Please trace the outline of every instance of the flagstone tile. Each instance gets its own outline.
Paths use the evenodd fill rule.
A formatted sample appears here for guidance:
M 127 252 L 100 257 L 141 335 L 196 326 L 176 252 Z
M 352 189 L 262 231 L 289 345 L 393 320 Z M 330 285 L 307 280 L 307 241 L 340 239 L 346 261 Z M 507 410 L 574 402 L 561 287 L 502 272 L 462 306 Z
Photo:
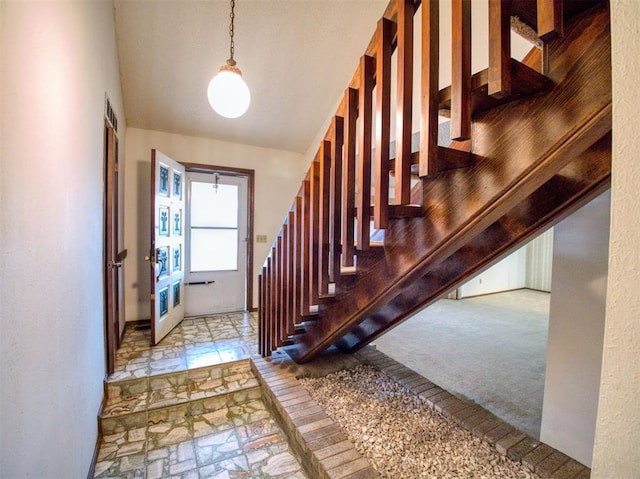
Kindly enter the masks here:
M 134 413 L 109 417 L 102 417 L 101 420 L 102 434 L 107 435 L 125 432 L 131 430 L 147 426 L 147 415 L 146 410 Z
M 252 465 L 251 471 L 255 476 L 263 478 L 279 478 L 298 473 L 300 472 L 300 465 L 290 451 L 286 451 L 279 454 L 272 456 L 265 460 Z
M 234 429 L 228 429 L 228 430 L 208 435 L 195 439 L 196 451 L 199 466 L 206 465 L 226 459 L 237 455 L 240 451 L 240 443 L 237 435 Z
M 195 470 L 197 466 L 196 456 L 193 441 L 188 440 L 162 448 L 155 449 L 148 454 L 146 474 L 147 479 L 160 479 L 170 477 L 180 476 L 185 473 Z
M 242 454 L 237 456 L 233 457 L 199 468 L 200 479 L 249 479 L 253 477 L 250 470 L 246 457 Z
M 145 454 L 136 454 L 116 458 L 109 460 L 97 461 L 95 468 L 94 479 L 118 478 L 119 479 L 144 479 L 146 474 L 145 465 Z
M 151 374 L 160 374 L 172 372 L 186 370 L 186 360 L 183 354 L 182 356 L 174 358 L 151 361 L 149 367 Z

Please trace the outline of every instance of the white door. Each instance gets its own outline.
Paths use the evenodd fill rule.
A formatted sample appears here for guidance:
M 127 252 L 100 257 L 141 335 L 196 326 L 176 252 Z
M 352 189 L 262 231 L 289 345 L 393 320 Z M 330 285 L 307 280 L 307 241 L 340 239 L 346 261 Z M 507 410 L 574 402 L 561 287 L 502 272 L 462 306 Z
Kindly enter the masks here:
M 246 284 L 248 219 L 248 178 L 244 176 L 234 176 L 220 172 L 216 173 L 187 172 L 186 258 L 185 283 L 185 315 L 191 317 L 225 312 L 244 311 L 246 307 Z
M 184 190 L 185 167 L 158 151 L 152 150 L 151 228 L 151 344 L 155 345 L 184 319 L 183 285 L 184 281 L 183 254 L 184 248 L 183 232 Z

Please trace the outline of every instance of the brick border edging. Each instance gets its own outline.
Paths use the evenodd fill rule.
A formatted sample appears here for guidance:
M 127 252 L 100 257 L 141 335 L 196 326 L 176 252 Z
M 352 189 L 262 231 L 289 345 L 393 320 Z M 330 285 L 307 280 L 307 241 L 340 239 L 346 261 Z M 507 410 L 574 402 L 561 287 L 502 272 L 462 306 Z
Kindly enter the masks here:
M 263 399 L 282 428 L 290 439 L 289 443 L 303 466 L 306 472 L 315 474 L 311 477 L 323 479 L 363 479 L 379 477 L 378 473 L 372 468 L 368 460 L 361 455 L 340 428 L 322 409 L 303 387 L 294 374 L 285 367 L 274 364 L 268 359 L 254 356 L 251 361 L 252 368 L 261 385 Z
M 589 479 L 591 470 L 577 461 L 516 429 L 477 404 L 463 400 L 451 394 L 404 365 L 387 356 L 372 346 L 366 346 L 353 355 L 362 363 L 372 365 L 425 401 L 427 405 L 491 445 L 503 456 L 520 463 L 529 470 L 538 474 L 545 479 Z

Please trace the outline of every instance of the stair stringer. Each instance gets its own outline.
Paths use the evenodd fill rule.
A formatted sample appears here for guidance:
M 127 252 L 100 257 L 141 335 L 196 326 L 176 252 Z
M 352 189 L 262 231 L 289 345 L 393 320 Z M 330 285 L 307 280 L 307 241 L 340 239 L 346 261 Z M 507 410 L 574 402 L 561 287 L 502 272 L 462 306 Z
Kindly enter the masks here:
M 342 350 L 349 353 L 357 351 L 420 310 L 436 301 L 448 292 L 502 259 L 528 240 L 552 226 L 607 189 L 610 185 L 611 163 L 611 134 L 609 133 L 524 201 L 503 217 L 442 262 L 436 265 L 419 280 L 404 286 L 401 293 L 373 314 L 367 317 L 335 344 Z
M 543 185 L 555 185 L 552 179 L 571 166 L 573 161 L 611 130 L 611 81 L 609 15 L 605 5 L 576 16 L 565 31 L 565 37 L 549 44 L 549 77 L 555 84 L 548 92 L 485 112 L 474 119 L 473 144 L 474 164 L 468 168 L 448 171 L 423 182 L 424 217 L 393 221 L 385 236 L 384 253 L 367 267 L 350 287 L 336 288 L 341 292 L 332 303 L 320 306 L 318 319 L 285 350 L 298 362 L 305 362 L 356 329 L 364 321 L 375 322 L 376 317 L 385 307 L 394 308 L 394 301 L 451 257 L 472 243 L 505 217 L 504 226 L 508 226 L 509 213 L 522 204 L 535 199 L 537 191 L 544 191 Z M 570 209 L 561 203 L 553 206 L 558 217 Z M 400 307 L 396 314 L 388 315 L 401 319 L 407 316 L 406 308 Z M 353 350 L 358 344 L 345 338 L 342 345 Z M 607 179 L 599 178 L 591 187 L 594 191 Z M 580 203 L 579 199 L 562 200 L 559 195 L 555 200 Z M 550 224 L 554 219 L 553 214 L 542 221 Z M 488 266 L 493 259 L 478 262 Z M 390 320 L 386 323 L 393 326 L 398 321 Z

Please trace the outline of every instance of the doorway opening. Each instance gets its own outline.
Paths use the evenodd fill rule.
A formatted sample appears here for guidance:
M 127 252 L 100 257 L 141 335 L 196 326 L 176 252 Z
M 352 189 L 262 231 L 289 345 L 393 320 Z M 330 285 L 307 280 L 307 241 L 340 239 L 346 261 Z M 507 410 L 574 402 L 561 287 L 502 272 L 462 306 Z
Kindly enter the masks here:
M 103 209 L 103 230 L 104 234 L 103 255 L 105 346 L 105 359 L 107 375 L 114 372 L 116 351 L 120 345 L 124 330 L 123 297 L 123 274 L 122 265 L 127 253 L 126 249 L 121 249 L 121 236 L 120 209 L 122 202 L 122 191 L 119 187 L 117 119 L 109 101 L 105 94 L 104 141 L 104 186 Z
M 250 280 L 252 273 L 251 231 L 251 176 L 242 171 L 212 167 L 206 170 L 201 166 L 196 169 L 188 167 L 186 173 L 186 186 L 187 190 L 185 228 L 185 317 L 192 317 L 231 312 L 251 310 Z

